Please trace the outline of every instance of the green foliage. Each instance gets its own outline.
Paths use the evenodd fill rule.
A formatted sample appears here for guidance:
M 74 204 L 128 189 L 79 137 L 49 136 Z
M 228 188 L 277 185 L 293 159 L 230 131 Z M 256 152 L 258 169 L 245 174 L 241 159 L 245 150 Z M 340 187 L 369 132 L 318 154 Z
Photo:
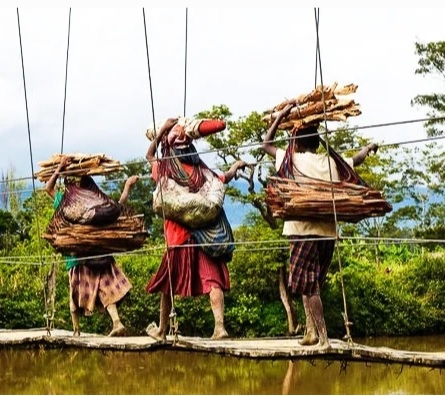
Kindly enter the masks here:
M 258 295 L 254 295 L 249 293 L 242 292 L 237 294 L 235 301 L 233 298 L 229 299 L 237 303 L 236 304 L 227 309 L 226 315 L 227 321 L 230 325 L 230 328 L 233 334 L 244 337 L 254 336 L 257 331 L 257 325 L 262 322 L 263 319 L 260 314 L 262 302 Z
M 163 245 L 159 246 L 150 243 L 146 245 L 146 252 L 137 255 L 133 254 L 115 258 L 132 284 L 132 288 L 119 307 L 119 313 L 123 322 L 128 329 L 129 333 L 137 335 L 145 334 L 145 329 L 150 322 L 154 321 L 158 322 L 159 312 L 159 295 L 153 295 L 149 294 L 145 291 L 145 287 L 151 277 L 155 272 L 160 264 Z
M 360 265 L 352 265 L 343 270 L 343 279 L 345 287 L 348 317 L 349 321 L 353 323 L 352 333 L 362 336 L 395 335 L 408 334 L 414 330 L 414 318 L 418 316 L 421 306 L 407 291 L 401 291 L 396 279 L 387 273 L 386 269 L 382 270 L 371 264 L 365 262 Z M 338 336 L 346 334 L 344 328 L 337 326 L 340 324 L 341 312 L 345 312 L 343 304 L 337 306 L 337 311 L 341 305 L 340 314 L 337 313 L 337 321 L 332 320 L 335 313 L 331 300 L 338 304 L 341 300 L 342 293 L 340 275 L 337 271 L 329 281 L 325 299 L 325 310 L 330 313 L 325 316 L 329 324 L 338 323 L 335 327 L 328 329 Z
M 443 249 L 423 255 L 421 249 L 412 249 L 408 246 L 381 244 L 379 248 L 380 265 L 374 261 L 374 249 L 365 243 L 357 244 L 350 241 L 343 241 L 341 247 L 342 271 L 345 288 L 348 317 L 353 324 L 351 330 L 354 337 L 369 335 L 390 335 L 431 334 L 445 331 L 442 318 L 445 314 L 445 288 L 443 280 L 445 276 L 445 253 Z M 274 248 L 266 241 L 279 240 L 278 230 L 272 230 L 258 218 L 254 226 L 243 226 L 235 231 L 237 240 L 248 243 L 238 245 L 230 266 L 232 289 L 226 296 L 226 326 L 232 337 L 279 336 L 286 334 L 287 328 L 286 316 L 278 294 L 276 269 L 287 259 L 287 249 Z M 45 314 L 50 305 L 45 306 L 45 285 L 51 262 L 57 261 L 55 312 L 55 327 L 72 330 L 68 304 L 68 277 L 61 257 L 53 254 L 45 255 L 44 264 L 38 265 L 39 259 L 24 243 L 22 247 L 23 263 L 0 263 L 0 328 L 21 328 L 42 327 L 46 325 Z M 133 288 L 119 306 L 119 313 L 130 334 L 144 336 L 146 326 L 159 318 L 159 295 L 145 293 L 145 285 L 158 268 L 165 245 L 151 240 L 140 253 L 115 256 L 116 260 L 131 281 Z M 208 295 L 197 298 L 175 298 L 175 307 L 180 331 L 183 335 L 210 337 L 214 325 Z M 339 269 L 335 257 L 322 292 L 326 320 L 330 337 L 342 337 L 345 333 L 342 315 L 344 311 Z M 109 315 L 95 312 L 92 317 L 81 317 L 81 328 L 83 332 L 106 334 L 112 329 Z M 303 318 L 300 299 L 295 297 L 294 302 Z M 30 256 L 34 256 L 35 264 L 31 265 Z
M 26 183 L 22 180 L 18 180 L 16 177 L 16 172 L 14 166 L 10 165 L 7 170 L 6 175 L 2 172 L 0 184 L 0 188 L 1 206 L 8 210 L 15 217 L 20 210 L 22 205 L 21 193 L 26 187 Z
M 146 160 L 141 158 L 136 158 L 125 163 L 122 171 L 114 173 L 111 175 L 106 175 L 105 180 L 101 185 L 102 190 L 116 200 L 119 200 L 121 194 L 124 188 L 126 180 L 131 176 L 135 175 L 139 176 L 139 180 L 132 188 L 128 200 L 127 205 L 132 208 L 139 214 L 144 214 L 146 228 L 152 233 L 153 237 L 159 237 L 162 233 L 162 227 L 159 222 L 154 221 L 156 217 L 152 208 L 152 200 L 153 192 L 155 188 L 155 184 L 153 180 L 150 176 L 149 166 Z
M 12 234 L 16 232 L 18 229 L 18 225 L 16 221 L 14 219 L 11 213 L 4 210 L 0 209 L 0 235 L 2 235 L 8 233 Z
M 0 209 L 0 250 L 5 250 L 7 253 L 11 248 L 14 241 L 14 237 L 17 233 L 19 229 L 19 225 L 18 224 L 10 212 Z
M 445 325 L 443 321 L 445 310 L 445 282 L 443 282 L 445 274 L 445 251 L 441 249 L 438 251 L 421 255 L 413 261 L 412 271 L 406 272 L 401 280 L 412 292 L 415 298 L 421 302 L 425 310 L 425 320 L 424 331 L 430 333 L 442 333 L 445 329 Z
M 265 203 L 264 196 L 264 189 L 267 185 L 266 178 L 269 172 L 271 165 L 271 161 L 265 161 L 265 154 L 261 147 L 263 136 L 267 130 L 267 126 L 259 113 L 253 112 L 246 117 L 241 117 L 236 120 L 231 119 L 232 115 L 228 108 L 224 104 L 219 106 L 213 106 L 211 110 L 202 112 L 196 116 L 200 118 L 212 118 L 225 119 L 227 126 L 226 130 L 217 134 L 209 135 L 206 140 L 212 150 L 216 150 L 219 159 L 221 163 L 218 164 L 222 170 L 227 170 L 234 161 L 242 159 L 248 164 L 244 171 L 238 173 L 237 178 L 246 182 L 247 190 L 242 190 L 232 185 L 227 188 L 226 195 L 230 197 L 234 197 L 240 203 L 251 205 L 269 223 L 271 227 L 276 227 L 276 221 L 270 214 Z
M 6 209 L 0 209 L 0 252 L 2 249 L 5 253 L 9 253 L 10 249 L 14 246 L 17 241 L 22 240 L 28 237 L 28 230 L 27 225 L 31 219 L 26 216 L 22 210 L 22 203 L 21 194 L 26 187 L 26 183 L 23 181 L 18 181 L 15 176 L 15 170 L 13 166 L 10 166 L 5 176 L 2 171 L 2 174 L 0 184 L 1 207 Z
M 414 73 L 424 76 L 432 75 L 435 76 L 443 77 L 445 73 L 445 41 L 438 41 L 425 44 L 421 43 L 415 43 L 415 53 L 419 56 L 418 67 Z M 445 96 L 443 93 L 419 94 L 410 102 L 412 103 L 410 104 L 429 108 L 428 117 L 434 118 L 443 116 L 445 112 Z M 427 121 L 425 125 L 429 136 L 435 136 L 442 135 L 444 132 L 437 127 L 444 124 L 445 120 L 443 119 L 434 119 Z
M 253 223 L 238 227 L 234 232 L 235 239 L 239 245 L 236 250 L 236 254 L 230 265 L 231 273 L 235 275 L 236 283 L 234 287 L 248 293 L 255 289 L 265 290 L 267 296 L 277 290 L 278 283 L 277 278 L 277 274 L 280 267 L 287 264 L 289 254 L 287 245 L 283 248 L 282 243 L 270 244 L 274 240 L 282 240 L 281 234 L 281 230 L 272 230 L 261 217 L 252 215 L 254 218 Z M 236 276 L 239 272 L 241 276 Z
M 41 278 L 41 267 L 38 266 L 3 264 L 0 270 L 0 328 L 39 328 L 45 325 L 44 314 L 45 316 L 44 301 L 42 294 L 43 290 Z

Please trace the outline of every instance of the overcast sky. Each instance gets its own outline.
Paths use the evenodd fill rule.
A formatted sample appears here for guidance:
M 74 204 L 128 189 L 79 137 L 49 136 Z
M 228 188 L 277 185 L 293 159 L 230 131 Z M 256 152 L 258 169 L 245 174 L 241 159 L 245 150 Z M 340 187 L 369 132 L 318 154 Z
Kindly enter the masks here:
M 186 8 L 145 8 L 152 87 L 151 93 L 147 61 L 142 8 L 73 8 L 71 12 L 71 28 L 68 67 L 64 145 L 64 152 L 104 153 L 121 162 L 144 157 L 148 144 L 144 131 L 153 122 L 151 94 L 157 121 L 183 113 L 184 101 L 186 18 Z M 188 116 L 221 104 L 226 104 L 237 118 L 254 111 L 264 111 L 284 100 L 310 91 L 314 88 L 316 35 L 314 8 L 200 8 L 188 7 L 188 35 L 186 112 Z M 383 8 L 378 9 L 320 8 L 319 32 L 323 79 L 326 85 L 338 81 L 340 85 L 354 83 L 359 86 L 355 99 L 361 106 L 362 115 L 349 120 L 352 125 L 362 126 L 422 118 L 426 116 L 426 109 L 411 108 L 410 101 L 415 95 L 443 91 L 443 79 L 415 76 L 417 58 L 414 53 L 414 43 L 443 40 L 444 12 L 440 9 L 417 9 Z M 38 162 L 61 150 L 69 8 L 19 8 L 30 130 L 31 150 L 29 143 L 16 8 L 0 8 L 0 172 L 14 166 L 17 178 L 31 176 L 31 151 L 34 171 L 38 170 Z M 366 129 L 362 133 L 379 143 L 390 143 L 425 137 L 422 125 L 418 124 Z

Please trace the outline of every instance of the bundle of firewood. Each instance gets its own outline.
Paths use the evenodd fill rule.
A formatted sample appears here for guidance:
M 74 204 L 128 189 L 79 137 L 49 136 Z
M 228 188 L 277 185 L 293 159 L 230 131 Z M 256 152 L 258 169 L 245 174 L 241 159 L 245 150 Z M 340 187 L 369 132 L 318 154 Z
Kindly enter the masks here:
M 290 112 L 287 116 L 283 118 L 278 129 L 299 129 L 312 124 L 318 124 L 326 119 L 328 121 L 346 121 L 348 117 L 361 115 L 360 106 L 352 99 L 339 98 L 343 96 L 349 95 L 356 92 L 358 85 L 350 84 L 343 87 L 338 87 L 338 83 L 335 83 L 331 86 L 319 86 L 314 90 L 308 94 L 301 95 L 295 98 L 287 100 L 279 104 L 272 109 L 265 111 L 265 115 L 263 118 L 269 125 L 273 123 L 279 112 L 288 105 L 292 105 Z
M 84 256 L 88 254 L 103 254 L 136 250 L 142 247 L 149 234 L 144 225 L 144 214 L 135 215 L 128 211 L 124 211 L 116 221 L 108 225 L 98 226 L 78 224 L 71 223 L 60 217 L 53 220 L 44 234 L 43 238 L 49 241 L 52 246 L 59 252 L 63 254 L 75 254 L 80 256 Z
M 391 211 L 392 207 L 384 198 L 380 192 L 369 187 L 345 182 L 330 182 L 306 178 L 303 182 L 277 177 L 269 177 L 269 182 L 267 190 L 266 201 L 272 212 L 274 217 L 293 220 L 328 219 L 334 220 L 334 212 L 338 221 L 342 221 L 355 223 L 365 218 L 381 216 Z
M 357 222 L 368 217 L 382 216 L 392 210 L 391 206 L 379 191 L 371 188 L 358 175 L 331 147 L 328 152 L 335 162 L 342 180 L 338 182 L 325 181 L 304 176 L 299 176 L 298 181 L 279 177 L 269 177 L 266 198 L 266 202 L 274 217 L 282 218 L 286 220 L 299 220 L 322 219 L 331 221 L 336 217 L 338 221 Z M 296 98 L 284 101 L 266 112 L 263 118 L 269 125 L 273 123 L 280 111 L 289 105 L 292 105 L 289 114 L 283 118 L 277 128 L 291 130 L 294 136 L 298 136 L 298 131 L 311 125 L 318 126 L 323 121 L 345 121 L 351 116 L 357 116 L 361 114 L 358 103 L 351 99 L 339 98 L 356 92 L 358 86 L 351 84 L 341 87 L 335 83 L 327 87 L 319 86 L 309 94 L 301 95 Z M 327 143 L 320 139 L 323 146 L 327 149 Z
M 62 176 L 102 175 L 122 170 L 123 168 L 119 162 L 108 157 L 104 154 L 90 154 L 76 153 L 64 155 L 55 154 L 48 160 L 39 162 L 38 165 L 42 168 L 33 176 L 42 182 L 47 182 L 55 172 L 63 157 L 70 157 L 71 161 L 61 173 Z

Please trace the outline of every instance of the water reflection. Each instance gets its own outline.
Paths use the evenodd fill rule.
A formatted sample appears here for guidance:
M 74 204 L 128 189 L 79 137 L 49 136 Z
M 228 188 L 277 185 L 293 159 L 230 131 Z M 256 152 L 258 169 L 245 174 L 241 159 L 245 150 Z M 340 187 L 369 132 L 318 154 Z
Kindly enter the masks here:
M 355 342 L 370 346 L 377 347 L 383 346 L 400 350 L 424 352 L 445 352 L 445 335 L 439 335 L 435 336 L 423 336 L 401 337 L 383 337 L 360 339 L 354 339 Z
M 115 394 L 119 395 L 144 394 L 334 394 L 445 394 L 445 374 L 437 369 L 394 365 L 330 362 L 320 360 L 312 361 L 287 361 L 253 360 L 207 354 L 169 351 L 139 352 L 118 352 L 78 349 L 46 350 L 6 349 L 0 349 L 0 394 Z M 410 338 L 415 344 L 409 349 L 433 351 L 445 346 L 443 337 L 433 341 L 426 338 L 416 339 Z M 377 345 L 393 346 L 380 340 Z M 423 342 L 436 347 L 429 349 Z
M 337 362 L 330 364 L 319 361 L 313 366 L 306 362 L 288 362 L 288 369 L 283 381 L 282 394 L 340 394 L 344 395 L 353 394 L 445 394 L 445 375 L 438 369 L 432 370 L 428 368 L 419 368 L 397 365 L 392 365 L 356 363 L 348 363 L 347 365 Z

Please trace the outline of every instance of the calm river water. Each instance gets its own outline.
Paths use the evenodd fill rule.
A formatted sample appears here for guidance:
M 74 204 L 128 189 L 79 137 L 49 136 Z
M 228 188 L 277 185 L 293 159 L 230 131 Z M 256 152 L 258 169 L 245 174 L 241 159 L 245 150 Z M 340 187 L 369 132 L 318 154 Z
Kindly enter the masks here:
M 144 394 L 303 394 L 445 394 L 445 370 L 404 366 L 399 364 L 387 365 L 382 364 L 348 363 L 345 368 L 340 362 L 312 361 L 262 361 L 198 353 L 167 351 L 141 352 L 103 352 L 96 350 L 72 349 L 18 349 L 0 348 L 0 394 L 108 394 L 121 395 Z M 430 337 L 386 338 L 353 340 L 368 345 L 389 347 L 406 350 L 425 351 L 445 351 L 445 336 Z

